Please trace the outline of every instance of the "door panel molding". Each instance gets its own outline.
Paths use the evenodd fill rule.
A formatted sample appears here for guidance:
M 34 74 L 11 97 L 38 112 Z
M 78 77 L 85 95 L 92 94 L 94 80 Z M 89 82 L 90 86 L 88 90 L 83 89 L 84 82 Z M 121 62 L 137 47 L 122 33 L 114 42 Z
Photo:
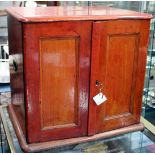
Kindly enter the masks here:
M 127 72 L 129 72 L 129 70 L 127 71 L 131 63 L 131 65 L 132 65 L 130 70 L 131 70 L 130 74 L 131 78 L 130 83 L 131 81 L 131 86 L 132 87 L 128 88 L 128 91 L 132 93 L 126 94 L 128 97 L 129 95 L 128 100 L 123 94 L 122 98 L 126 98 L 126 102 L 127 101 L 130 103 L 126 109 L 123 109 L 125 110 L 121 112 L 119 111 L 118 117 L 120 117 L 120 114 L 123 118 L 123 112 L 124 114 L 129 113 L 133 114 L 134 94 L 134 88 L 136 84 L 135 82 L 137 70 L 137 65 L 138 65 L 136 60 L 138 60 L 139 50 L 137 47 L 139 47 L 139 33 L 128 33 L 124 34 L 118 33 L 120 34 L 108 34 L 107 37 L 107 50 L 104 52 L 106 52 L 105 73 L 104 70 L 100 72 L 103 72 L 103 76 L 102 74 L 100 75 L 104 77 L 103 81 L 104 81 L 105 87 L 109 85 L 110 84 L 113 86 L 113 84 L 111 84 L 112 81 L 111 80 L 109 84 L 105 84 L 108 82 L 105 81 L 109 81 L 110 76 L 106 74 L 108 74 L 108 70 L 111 70 L 110 73 L 114 77 L 111 77 L 115 79 L 116 76 L 120 76 L 119 78 L 123 80 L 123 79 L 127 79 L 126 71 Z M 129 41 L 131 37 L 132 39 L 133 37 L 133 50 L 132 48 L 133 55 L 131 59 L 132 59 L 133 63 L 129 62 L 128 63 L 129 55 L 127 57 L 127 53 L 131 52 L 131 48 L 130 51 L 124 51 L 128 49 L 122 49 L 122 51 L 119 50 L 119 53 L 123 52 L 125 53 L 122 53 L 123 58 L 119 58 L 118 51 L 116 51 L 116 55 L 112 57 L 114 57 L 112 64 L 108 64 L 110 61 L 109 57 L 111 57 L 108 49 L 114 45 L 110 45 L 110 40 L 114 39 L 112 38 L 116 39 L 113 41 L 115 45 L 115 43 L 118 39 L 118 41 L 121 40 L 126 39 L 124 42 L 127 43 L 127 39 Z M 121 91 L 123 93 L 127 91 L 127 90 L 117 89 L 119 86 L 121 81 L 118 78 L 114 83 L 114 84 L 118 83 L 115 94 L 118 90 Z M 120 66 L 117 67 L 119 68 L 114 69 L 116 66 L 115 59 L 118 59 L 123 63 L 118 65 Z M 112 118 L 117 118 L 117 114 L 113 114 Z M 122 72 L 118 73 L 118 72 L 120 69 L 119 67 L 122 67 Z M 115 69 L 118 74 L 119 75 L 114 74 L 113 70 L 114 71 Z M 104 108 L 107 108 L 108 104 L 109 103 L 106 103 Z M 111 117 L 107 115 L 106 116 L 106 112 L 104 118 Z M 127 59 L 125 61 L 124 60 L 122 61 L 122 59 Z M 107 69 L 109 66 L 111 69 Z M 122 96 L 118 96 L 118 100 L 120 97 Z M 120 102 L 122 101 L 118 101 L 116 104 Z M 124 86 L 122 88 L 126 89 L 124 87 Z M 106 94 L 106 90 L 104 90 L 105 92 Z M 112 101 L 110 102 L 114 102 L 116 101 Z M 127 85 L 129 84 L 127 83 L 126 83 Z M 110 93 L 112 93 L 111 90 Z M 113 99 L 116 100 L 116 99 L 117 98 Z M 124 63 L 125 62 L 126 62 L 126 64 Z M 129 66 L 124 66 L 127 65 Z M 110 108 L 109 110 L 111 111 Z M 118 71 L 116 70 L 118 69 Z M 107 111 L 106 109 L 105 111 Z M 117 61 L 119 60 L 116 60 Z M 112 66 L 114 67 L 111 67 Z M 102 78 L 101 79 L 102 81 Z M 119 105 L 118 106 L 119 108 Z
M 78 76 L 79 64 L 79 36 L 75 37 L 76 36 L 62 36 L 58 37 L 45 37 L 40 39 L 40 79 L 41 77 L 40 84 L 40 101 L 41 107 L 41 122 L 42 130 L 56 128 L 61 128 L 75 126 L 80 126 L 80 121 L 78 122 L 78 95 L 78 82 L 79 74 Z M 50 94 L 49 92 L 50 89 Z

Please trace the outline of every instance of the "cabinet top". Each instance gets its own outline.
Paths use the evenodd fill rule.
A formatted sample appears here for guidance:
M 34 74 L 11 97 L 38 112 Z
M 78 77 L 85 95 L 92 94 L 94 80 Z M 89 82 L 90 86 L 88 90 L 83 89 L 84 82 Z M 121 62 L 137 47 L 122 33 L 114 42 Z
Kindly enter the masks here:
M 99 6 L 79 7 L 77 6 L 55 6 L 51 7 L 36 7 L 32 8 L 24 7 L 10 7 L 6 9 L 7 12 L 16 18 L 20 21 L 25 22 L 45 22 L 60 21 L 64 21 L 83 20 L 106 20 L 125 19 L 148 19 L 152 18 L 152 15 L 150 14 L 143 13 L 132 11 L 120 9 L 112 8 L 111 7 Z

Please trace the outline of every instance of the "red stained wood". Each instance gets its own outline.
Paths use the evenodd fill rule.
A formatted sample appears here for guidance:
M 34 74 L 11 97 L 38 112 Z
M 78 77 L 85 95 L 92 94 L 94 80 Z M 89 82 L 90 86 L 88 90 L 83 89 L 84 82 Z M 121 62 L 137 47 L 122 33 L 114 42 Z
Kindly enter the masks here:
M 18 106 L 18 109 L 11 105 L 11 110 L 17 118 L 19 124 L 25 133 L 26 138 L 28 143 L 38 143 L 46 141 L 53 141 L 52 146 L 58 140 L 66 139 L 76 137 L 80 137 L 113 130 L 119 128 L 123 128 L 130 125 L 139 123 L 141 108 L 141 103 L 145 71 L 149 26 L 151 15 L 124 10 L 104 7 L 68 7 L 49 7 L 45 8 L 7 8 L 8 14 L 9 39 L 10 51 L 12 56 L 17 55 L 19 59 L 16 59 L 18 63 L 19 68 L 18 72 L 14 72 L 12 65 L 11 69 L 12 104 Z M 99 91 L 95 85 L 96 80 L 103 82 L 103 90 L 108 100 L 99 106 L 96 106 L 92 99 Z M 18 105 L 14 95 L 21 97 L 22 104 Z
M 75 6 L 67 6 L 65 7 L 61 6 L 57 6 L 55 7 L 41 7 L 43 8 L 38 7 L 31 9 L 33 8 L 17 7 L 11 7 L 6 10 L 8 13 L 12 15 L 20 21 L 25 22 L 42 22 L 59 21 L 88 20 L 107 20 L 126 19 L 148 19 L 152 18 L 152 15 L 138 12 L 120 9 L 113 8 L 109 7 L 99 6 L 81 7 Z
M 15 18 L 10 15 L 7 16 L 8 28 L 8 36 L 9 48 L 9 52 L 10 50 L 11 54 L 15 54 L 19 53 L 21 54 L 23 49 L 22 47 L 23 43 L 22 45 L 23 41 L 22 43 L 23 40 L 22 35 L 22 23 L 20 22 Z
M 89 84 L 90 49 L 91 45 L 91 22 L 63 22 L 59 23 L 55 23 L 33 24 L 28 24 L 24 25 L 24 60 L 25 58 L 24 64 L 26 83 L 26 107 L 27 119 L 28 141 L 30 143 L 34 142 L 68 138 L 73 137 L 81 136 L 87 134 L 87 122 L 88 106 Z M 35 115 L 35 121 L 33 120 Z
M 41 109 L 41 118 L 42 122 L 41 122 L 43 130 L 47 128 L 54 128 L 58 127 L 63 126 L 67 127 L 68 125 L 73 126 L 79 125 L 78 124 L 78 80 L 79 74 L 78 76 L 79 56 L 79 40 L 77 36 L 73 37 L 62 37 L 56 38 L 52 37 L 42 38 L 40 41 L 40 83 L 41 87 L 40 91 Z
M 101 139 L 106 138 L 113 137 L 122 134 L 138 131 L 140 131 L 144 129 L 144 125 L 141 123 L 133 125 L 119 129 L 114 130 L 109 132 L 110 131 L 102 133 L 94 135 L 95 136 L 87 136 L 74 138 L 58 140 L 53 141 L 43 142 L 38 143 L 28 144 L 25 138 L 21 129 L 21 127 L 16 116 L 16 115 L 13 110 L 12 105 L 9 105 L 8 107 L 10 118 L 11 119 L 15 130 L 21 147 L 25 152 L 34 152 L 43 151 L 49 149 L 58 147 L 62 147 L 68 145 L 78 144 L 86 142 L 90 142 L 92 141 Z
M 141 98 L 143 93 L 144 78 L 146 57 L 147 49 L 148 37 L 149 21 L 143 20 L 139 21 L 135 20 L 134 21 L 130 20 L 123 21 L 122 19 L 118 21 L 114 21 L 94 22 L 93 28 L 93 36 L 91 74 L 90 104 L 89 111 L 89 135 L 93 134 L 111 130 L 134 124 L 139 122 L 139 119 L 141 110 L 142 102 Z M 92 97 L 99 93 L 99 89 L 95 85 L 95 80 L 99 80 L 103 85 L 103 92 L 107 98 L 106 102 L 98 106 L 94 102 Z
M 15 111 L 20 123 L 24 134 L 26 135 L 26 131 L 25 122 L 26 121 L 25 116 L 25 109 L 24 90 L 24 81 L 23 60 L 22 37 L 22 23 L 21 23 L 17 20 L 11 16 L 8 16 L 8 31 L 9 49 L 10 68 L 10 75 L 11 93 L 11 100 L 12 106 L 14 110 Z M 13 61 L 17 64 L 17 68 L 18 67 L 16 71 L 15 70 L 13 63 Z M 13 25 L 15 26 L 12 26 Z

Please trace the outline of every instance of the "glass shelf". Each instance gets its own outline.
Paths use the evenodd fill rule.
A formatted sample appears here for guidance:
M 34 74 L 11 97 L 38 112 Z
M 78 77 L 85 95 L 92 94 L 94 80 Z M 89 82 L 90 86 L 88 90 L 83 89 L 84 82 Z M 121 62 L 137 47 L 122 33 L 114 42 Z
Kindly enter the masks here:
M 150 32 L 150 36 L 148 52 L 147 59 L 146 71 L 145 78 L 145 84 L 144 89 L 143 100 L 142 115 L 144 118 L 145 119 L 153 125 L 155 126 L 155 19 L 152 19 L 151 21 Z

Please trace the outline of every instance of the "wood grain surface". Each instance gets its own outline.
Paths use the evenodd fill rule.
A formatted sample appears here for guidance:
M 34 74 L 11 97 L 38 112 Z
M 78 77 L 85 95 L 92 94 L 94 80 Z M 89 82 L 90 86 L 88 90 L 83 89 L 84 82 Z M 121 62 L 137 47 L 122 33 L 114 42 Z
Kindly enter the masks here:
M 26 137 L 26 123 L 25 112 L 26 114 L 25 107 L 25 95 L 24 88 L 25 88 L 24 83 L 24 79 L 23 60 L 23 51 L 22 47 L 23 43 L 22 32 L 22 24 L 17 20 L 11 16 L 8 16 L 8 34 L 9 48 L 10 74 L 11 95 L 11 100 L 12 106 L 14 109 L 18 118 L 22 129 Z M 15 63 L 16 65 L 16 70 L 15 67 Z
M 89 84 L 90 64 L 91 36 L 92 22 L 65 22 L 49 23 L 27 24 L 24 25 L 24 63 L 26 86 L 26 104 L 28 139 L 29 143 L 41 141 L 44 141 L 67 138 L 87 135 L 87 125 Z
M 79 56 L 78 51 L 79 45 L 79 41 L 78 37 L 61 37 L 57 38 L 53 37 L 43 38 L 40 41 L 40 68 L 41 68 L 40 72 L 41 82 L 40 80 L 41 88 L 40 90 L 41 104 L 42 129 L 55 127 L 70 126 L 74 126 L 78 125 L 78 80 L 79 74 L 78 76 Z
M 11 111 L 14 111 L 15 116 L 18 120 L 18 124 L 23 130 L 28 144 L 36 144 L 48 141 L 53 141 L 44 146 L 49 148 L 49 144 L 57 147 L 60 139 L 65 146 L 65 142 L 71 144 L 69 140 L 63 140 L 78 137 L 86 142 L 89 138 L 83 138 L 81 137 L 106 132 L 107 135 L 112 135 L 113 130 L 120 128 L 119 133 L 126 127 L 139 123 L 141 110 L 146 61 L 150 21 L 151 15 L 147 14 L 124 10 L 105 7 L 48 7 L 46 8 L 7 8 L 8 16 L 9 44 L 10 52 L 15 59 L 19 68 L 15 73 L 14 65 L 10 66 L 11 72 L 12 102 Z M 103 85 L 103 92 L 107 98 L 107 101 L 99 106 L 95 104 L 92 98 L 100 92 L 96 84 L 96 80 L 100 81 Z M 41 145 L 36 145 L 38 150 Z M 18 104 L 17 100 L 23 101 Z M 75 138 L 74 142 L 78 142 Z
M 148 19 L 152 18 L 152 15 L 149 14 L 132 11 L 120 9 L 113 8 L 109 7 L 101 6 L 88 6 L 90 7 L 69 6 L 63 7 L 65 6 L 54 6 L 52 7 L 38 7 L 31 9 L 33 8 L 19 7 L 11 7 L 6 9 L 7 12 L 16 18 L 20 21 L 25 22 L 43 22 L 62 21 L 66 21 L 85 20 L 107 20 L 126 19 Z
M 120 20 L 118 21 L 114 21 L 94 22 L 93 27 L 93 39 L 91 73 L 91 81 L 89 115 L 89 135 L 115 129 L 130 125 L 139 122 L 141 109 L 145 70 L 148 39 L 149 32 L 147 31 L 149 28 L 149 21 L 145 20 L 137 21 L 139 20 L 128 20 L 124 21 Z M 95 82 L 96 80 L 100 81 L 103 85 L 103 93 L 107 98 L 106 102 L 98 106 L 95 104 L 92 97 L 99 93 L 99 89 L 96 87 Z

